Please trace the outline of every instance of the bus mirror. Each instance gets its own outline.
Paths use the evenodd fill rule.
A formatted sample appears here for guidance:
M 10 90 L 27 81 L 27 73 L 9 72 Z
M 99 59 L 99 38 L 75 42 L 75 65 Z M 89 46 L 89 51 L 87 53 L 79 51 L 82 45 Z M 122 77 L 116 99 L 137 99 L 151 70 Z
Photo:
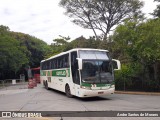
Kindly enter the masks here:
M 120 70 L 121 68 L 121 64 L 119 60 L 113 59 L 112 58 L 113 69 L 116 70 Z
M 79 70 L 82 70 L 82 59 L 81 58 L 77 58 L 78 62 Z

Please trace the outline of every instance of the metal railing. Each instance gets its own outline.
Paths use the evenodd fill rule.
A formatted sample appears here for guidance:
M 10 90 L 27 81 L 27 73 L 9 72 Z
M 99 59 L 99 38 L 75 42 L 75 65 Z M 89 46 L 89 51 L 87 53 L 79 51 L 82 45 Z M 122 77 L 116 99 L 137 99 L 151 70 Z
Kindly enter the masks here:
M 26 89 L 28 84 L 29 83 L 24 81 L 26 80 L 22 79 L 6 79 L 4 80 L 0 80 L 0 89 L 8 89 L 6 90 L 11 89 Z

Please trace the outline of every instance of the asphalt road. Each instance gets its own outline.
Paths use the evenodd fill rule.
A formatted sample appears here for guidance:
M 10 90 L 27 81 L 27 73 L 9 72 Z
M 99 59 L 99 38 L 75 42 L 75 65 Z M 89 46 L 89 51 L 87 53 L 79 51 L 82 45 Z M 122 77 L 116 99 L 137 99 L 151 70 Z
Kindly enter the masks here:
M 67 98 L 65 94 L 57 91 L 51 90 L 45 90 L 41 85 L 37 85 L 39 86 L 33 89 L 28 89 L 0 90 L 0 111 L 160 111 L 160 96 L 142 95 L 119 94 L 115 94 L 101 97 L 83 98 L 85 99 L 75 97 L 71 98 Z M 122 117 L 85 117 L 81 118 L 77 117 L 63 117 L 63 120 L 80 120 L 84 119 L 91 120 L 120 120 L 118 119 L 127 120 L 142 120 L 140 119 L 149 120 L 159 120 L 160 118 L 160 117 L 129 117 L 130 118 Z M 60 117 L 45 117 L 43 118 L 35 118 L 33 119 L 42 120 L 59 120 L 62 118 Z M 25 120 L 22 118 L 11 118 L 15 120 L 21 120 L 21 119 Z M 10 118 L 0 118 L 1 119 L 3 120 L 8 119 L 12 119 Z

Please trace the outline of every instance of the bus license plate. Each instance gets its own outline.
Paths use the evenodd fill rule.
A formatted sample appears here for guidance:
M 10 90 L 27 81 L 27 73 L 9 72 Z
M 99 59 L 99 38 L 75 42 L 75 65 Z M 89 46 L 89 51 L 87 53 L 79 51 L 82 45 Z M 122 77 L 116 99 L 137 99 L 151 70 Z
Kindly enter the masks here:
M 105 92 L 98 92 L 98 94 L 103 94 Z

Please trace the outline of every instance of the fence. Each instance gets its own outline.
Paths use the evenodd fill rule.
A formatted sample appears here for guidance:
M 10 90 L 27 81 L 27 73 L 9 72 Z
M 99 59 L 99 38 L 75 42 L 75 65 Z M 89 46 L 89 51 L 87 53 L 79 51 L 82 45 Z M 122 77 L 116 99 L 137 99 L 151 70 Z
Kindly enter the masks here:
M 118 80 L 115 81 L 116 90 L 131 91 L 138 91 L 153 92 L 160 92 L 160 79 L 159 81 L 142 79 L 143 78 L 137 77 L 128 76 L 124 78 L 122 76 L 122 79 Z
M 6 79 L 4 80 L 0 80 L 0 89 L 8 89 L 6 90 L 11 89 L 26 89 L 28 84 L 28 82 L 25 82 L 25 79 Z

